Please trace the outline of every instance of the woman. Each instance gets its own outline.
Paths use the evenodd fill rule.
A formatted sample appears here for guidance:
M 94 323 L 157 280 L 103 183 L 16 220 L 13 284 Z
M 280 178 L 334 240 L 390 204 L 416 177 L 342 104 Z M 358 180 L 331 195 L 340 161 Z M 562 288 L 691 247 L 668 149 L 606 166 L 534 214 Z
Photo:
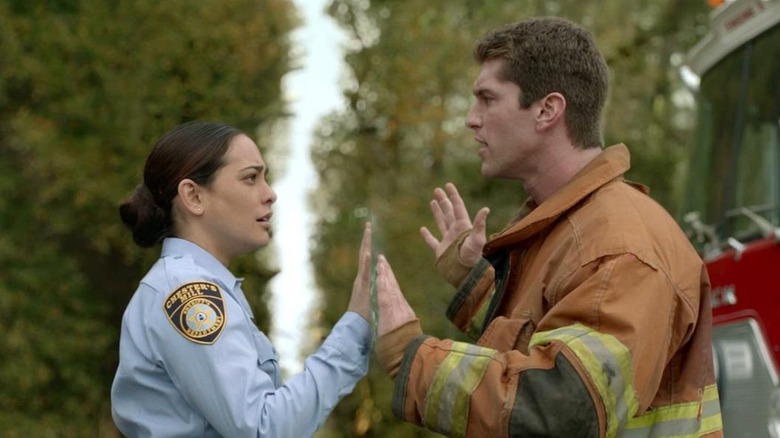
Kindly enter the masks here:
M 112 413 L 117 426 L 127 437 L 310 437 L 332 409 L 367 371 L 371 340 L 369 300 L 369 282 L 371 229 L 367 223 L 363 236 L 358 271 L 348 309 L 318 351 L 306 359 L 304 371 L 281 384 L 276 353 L 267 337 L 255 327 L 252 312 L 241 289 L 241 281 L 227 269 L 232 258 L 265 247 L 270 241 L 272 206 L 277 196 L 265 179 L 266 167 L 256 144 L 241 131 L 221 123 L 192 122 L 179 126 L 160 138 L 146 161 L 143 182 L 119 210 L 137 245 L 148 248 L 162 242 L 161 257 L 144 277 L 124 313 L 120 344 L 120 361 L 112 388 Z

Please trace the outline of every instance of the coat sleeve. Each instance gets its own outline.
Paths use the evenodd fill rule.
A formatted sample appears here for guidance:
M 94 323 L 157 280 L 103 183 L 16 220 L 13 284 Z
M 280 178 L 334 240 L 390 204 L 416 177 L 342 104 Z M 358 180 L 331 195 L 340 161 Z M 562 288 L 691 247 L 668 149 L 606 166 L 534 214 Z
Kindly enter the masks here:
M 439 257 L 435 265 L 441 276 L 457 290 L 446 312 L 447 317 L 460 330 L 474 339 L 479 338 L 483 328 L 483 323 L 490 301 L 495 290 L 494 285 L 495 271 L 484 257 L 475 267 L 465 266 L 460 260 L 458 254 L 461 245 L 471 231 L 466 231 Z
M 559 291 L 556 302 L 537 326 L 526 355 L 517 350 L 501 351 L 484 346 L 420 336 L 408 340 L 396 377 L 393 407 L 395 415 L 402 419 L 449 436 L 542 436 L 595 437 L 613 436 L 630 425 L 629 421 L 646 408 L 656 392 L 668 357 L 686 340 L 674 337 L 672 327 L 676 324 L 691 324 L 696 321 L 695 308 L 679 301 L 673 286 L 665 275 L 629 254 L 602 257 L 581 268 L 568 286 Z M 694 417 L 699 414 L 690 408 L 688 413 Z M 652 311 L 635 312 L 638 307 Z M 483 339 L 489 335 L 489 327 Z

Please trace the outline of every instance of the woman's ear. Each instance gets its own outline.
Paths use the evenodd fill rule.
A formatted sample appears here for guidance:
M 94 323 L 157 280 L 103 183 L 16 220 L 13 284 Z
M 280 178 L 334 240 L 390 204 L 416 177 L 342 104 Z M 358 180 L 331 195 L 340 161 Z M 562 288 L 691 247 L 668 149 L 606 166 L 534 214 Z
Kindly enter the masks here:
M 202 187 L 190 179 L 184 179 L 179 183 L 177 192 L 181 207 L 181 208 L 193 215 L 198 216 L 203 215 L 203 192 Z
M 537 127 L 541 130 L 546 130 L 554 126 L 563 121 L 567 103 L 565 98 L 561 93 L 553 92 L 542 98 L 539 103 L 540 107 L 540 110 L 537 115 Z

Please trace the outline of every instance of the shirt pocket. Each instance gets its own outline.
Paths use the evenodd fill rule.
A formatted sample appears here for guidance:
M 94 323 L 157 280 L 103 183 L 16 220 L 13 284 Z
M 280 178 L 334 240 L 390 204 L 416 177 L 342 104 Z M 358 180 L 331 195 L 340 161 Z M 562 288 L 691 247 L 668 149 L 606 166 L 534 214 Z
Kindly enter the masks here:
M 258 356 L 258 367 L 272 378 L 275 387 L 277 388 L 281 385 L 278 361 L 278 355 L 270 340 L 260 330 L 255 330 L 253 336 Z

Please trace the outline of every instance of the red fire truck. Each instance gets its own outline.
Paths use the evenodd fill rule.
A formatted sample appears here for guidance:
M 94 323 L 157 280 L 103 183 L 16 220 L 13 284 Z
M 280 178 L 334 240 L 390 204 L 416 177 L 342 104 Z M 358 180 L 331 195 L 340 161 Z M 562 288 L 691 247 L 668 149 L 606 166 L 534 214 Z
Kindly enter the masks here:
M 698 126 L 688 181 L 683 221 L 707 265 L 713 289 L 713 349 L 726 437 L 780 437 L 780 389 L 778 377 L 780 360 L 780 0 L 736 0 L 723 2 L 711 13 L 711 32 L 690 52 L 686 67 L 697 81 Z

